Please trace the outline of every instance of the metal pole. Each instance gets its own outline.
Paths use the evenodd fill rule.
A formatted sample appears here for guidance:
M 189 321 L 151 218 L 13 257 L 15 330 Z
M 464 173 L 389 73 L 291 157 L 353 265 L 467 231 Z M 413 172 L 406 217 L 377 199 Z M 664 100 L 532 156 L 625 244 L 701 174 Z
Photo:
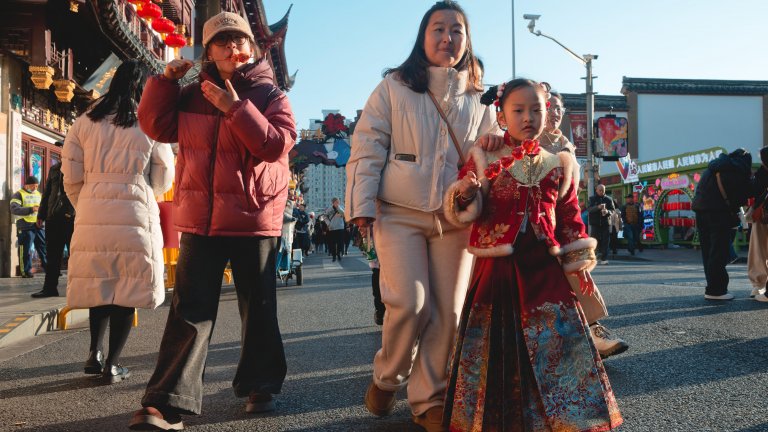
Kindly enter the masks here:
M 516 77 L 516 73 L 515 50 L 515 21 L 514 16 L 515 18 L 514 7 L 514 0 L 511 0 L 511 26 L 512 32 L 511 36 L 512 46 L 512 78 L 515 79 Z
M 586 100 L 587 122 L 587 165 L 585 168 L 585 174 L 587 177 L 587 195 L 590 199 L 595 193 L 595 187 L 594 182 L 595 178 L 595 160 L 593 151 L 593 135 L 594 113 L 594 97 L 593 86 L 592 65 L 593 55 L 585 55 L 587 76 L 586 79 Z

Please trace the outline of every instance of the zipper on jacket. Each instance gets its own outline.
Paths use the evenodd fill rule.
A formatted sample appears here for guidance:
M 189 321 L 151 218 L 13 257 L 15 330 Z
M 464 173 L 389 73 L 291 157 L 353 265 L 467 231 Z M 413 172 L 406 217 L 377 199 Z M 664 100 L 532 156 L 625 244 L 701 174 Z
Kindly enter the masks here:
M 216 121 L 210 166 L 209 195 L 209 210 L 206 231 L 206 236 L 210 235 L 212 220 L 214 197 L 214 180 L 216 156 L 219 130 L 221 118 L 221 112 L 217 116 Z

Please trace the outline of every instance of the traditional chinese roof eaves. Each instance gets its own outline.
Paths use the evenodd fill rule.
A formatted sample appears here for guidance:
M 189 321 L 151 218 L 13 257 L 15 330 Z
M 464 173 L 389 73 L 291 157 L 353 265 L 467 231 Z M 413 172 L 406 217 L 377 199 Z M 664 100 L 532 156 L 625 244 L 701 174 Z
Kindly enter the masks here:
M 295 80 L 295 73 L 289 76 L 284 49 L 284 43 L 287 32 L 289 15 L 293 5 L 291 5 L 285 15 L 278 21 L 270 26 L 267 22 L 266 15 L 263 4 L 261 0 L 244 0 L 243 4 L 246 17 L 259 44 L 263 49 L 268 50 L 270 60 L 275 72 L 276 83 L 278 87 L 285 91 L 289 91 Z
M 595 95 L 595 111 L 609 111 L 612 109 L 617 112 L 624 112 L 628 111 L 628 104 L 625 96 L 601 95 Z M 569 111 L 574 112 L 586 112 L 586 99 L 585 94 L 576 94 L 562 93 L 564 107 Z
M 97 12 L 97 18 L 100 26 L 103 32 L 115 46 L 117 49 L 115 53 L 123 60 L 133 58 L 140 60 L 147 64 L 154 73 L 162 73 L 165 67 L 165 63 L 160 60 L 149 51 L 138 37 L 129 29 L 127 24 L 120 17 L 119 6 L 117 0 L 91 0 L 92 5 Z
M 630 92 L 639 93 L 666 94 L 711 95 L 768 95 L 768 81 L 724 80 L 673 79 L 645 78 L 639 78 L 623 77 L 623 85 L 621 91 L 625 95 Z

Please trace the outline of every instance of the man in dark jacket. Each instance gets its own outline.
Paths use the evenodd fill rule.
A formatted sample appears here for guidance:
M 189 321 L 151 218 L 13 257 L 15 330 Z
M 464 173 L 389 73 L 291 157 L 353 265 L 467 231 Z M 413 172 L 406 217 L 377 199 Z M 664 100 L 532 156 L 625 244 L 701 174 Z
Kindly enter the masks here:
M 615 209 L 614 201 L 609 197 L 605 195 L 605 186 L 601 184 L 595 188 L 596 194 L 589 199 L 588 210 L 588 217 L 590 228 L 590 234 L 598 241 L 598 250 L 600 254 L 600 264 L 607 264 L 608 251 L 610 234 L 610 217 Z
M 705 300 L 731 300 L 735 297 L 728 292 L 729 277 L 726 268 L 728 261 L 731 230 L 739 224 L 738 211 L 740 206 L 745 205 L 748 198 L 753 197 L 757 190 L 764 190 L 768 176 L 765 166 L 768 159 L 768 151 L 765 147 L 761 152 L 761 158 L 763 165 L 753 177 L 751 168 L 752 164 L 751 155 L 743 149 L 739 149 L 729 154 L 720 154 L 718 158 L 710 162 L 703 174 L 695 192 L 692 207 L 696 214 L 696 222 L 699 230 L 702 256 L 707 284 L 705 291 Z
M 46 269 L 45 280 L 41 291 L 32 294 L 32 297 L 38 298 L 58 296 L 58 284 L 63 256 L 64 248 L 70 244 L 73 232 L 75 211 L 65 192 L 63 184 L 63 176 L 60 162 L 50 168 L 37 216 L 37 226 L 41 227 L 45 223 L 48 265 Z M 58 141 L 56 145 L 63 146 L 63 142 Z
M 625 203 L 621 208 L 621 215 L 624 226 L 623 233 L 628 245 L 628 249 L 631 255 L 634 255 L 636 246 L 642 253 L 643 247 L 641 240 L 641 235 L 643 223 L 643 215 L 641 205 L 635 202 L 633 193 L 625 196 Z

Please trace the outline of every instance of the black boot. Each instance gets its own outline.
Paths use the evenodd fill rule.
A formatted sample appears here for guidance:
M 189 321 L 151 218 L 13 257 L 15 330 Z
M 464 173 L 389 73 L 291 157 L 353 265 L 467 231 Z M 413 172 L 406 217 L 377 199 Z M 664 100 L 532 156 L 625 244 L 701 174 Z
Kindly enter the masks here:
M 119 365 L 106 365 L 102 373 L 102 378 L 106 381 L 112 384 L 119 382 L 130 377 L 130 373 L 128 368 L 122 366 L 118 364 Z
M 94 350 L 96 351 L 91 351 L 89 357 L 85 363 L 84 370 L 84 374 L 101 374 L 104 364 L 104 360 L 103 353 L 99 350 Z
M 41 291 L 31 294 L 31 297 L 36 298 L 56 297 L 60 294 L 56 291 L 49 291 L 45 289 L 41 290 Z

